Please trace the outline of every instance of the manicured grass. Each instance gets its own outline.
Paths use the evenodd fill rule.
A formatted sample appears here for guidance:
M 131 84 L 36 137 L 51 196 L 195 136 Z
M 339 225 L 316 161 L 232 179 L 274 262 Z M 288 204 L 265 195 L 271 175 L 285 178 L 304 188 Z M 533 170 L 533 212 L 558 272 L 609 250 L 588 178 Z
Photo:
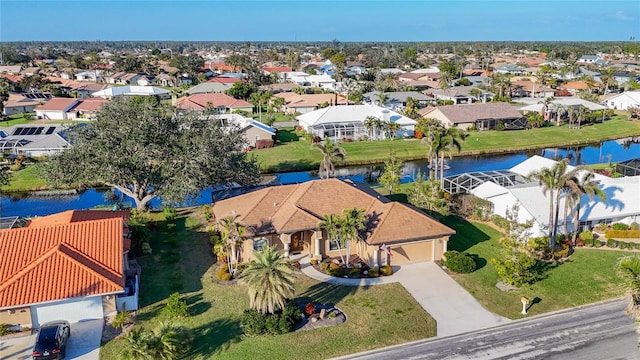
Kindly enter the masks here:
M 634 253 L 630 251 L 616 251 L 601 249 L 578 248 L 564 264 L 550 265 L 544 274 L 544 278 L 530 286 L 525 286 L 518 290 L 506 292 L 502 291 L 495 286 L 499 279 L 494 266 L 490 263 L 490 259 L 499 256 L 500 248 L 498 241 L 500 234 L 496 229 L 485 224 L 466 221 L 455 217 L 448 217 L 444 223 L 457 231 L 448 244 L 448 249 L 468 252 L 480 256 L 479 269 L 469 274 L 453 275 L 454 279 L 472 294 L 488 310 L 509 318 L 516 319 L 523 317 L 520 313 L 521 309 L 520 297 L 525 296 L 534 302 L 529 311 L 529 316 L 615 298 L 623 295 L 624 291 L 615 273 L 614 266 L 619 257 Z
M 573 146 L 632 136 L 640 136 L 640 121 L 628 121 L 626 117 L 621 115 L 617 115 L 604 123 L 583 127 L 579 130 L 571 129 L 566 125 L 558 127 L 554 126 L 538 129 L 507 131 L 475 131 L 470 133 L 458 156 L 492 153 L 513 152 L 530 149 L 564 146 Z M 354 142 L 342 144 L 347 152 L 346 160 L 337 164 L 348 165 L 376 163 L 380 163 L 387 159 L 392 149 L 400 159 L 417 159 L 426 157 L 426 147 L 419 140 L 411 139 L 405 140 L 397 139 L 392 141 L 388 140 Z M 259 161 L 262 169 L 267 172 L 306 170 L 316 168 L 321 158 L 319 152 L 311 150 L 309 143 L 302 141 L 279 144 L 273 148 L 256 150 L 251 152 Z
M 181 210 L 177 217 L 175 230 L 171 231 L 167 225 L 159 221 L 162 216 L 158 213 L 153 214 L 159 225 L 154 232 L 152 242 L 153 254 L 138 259 L 142 266 L 141 285 L 141 303 L 144 307 L 139 312 L 137 326 L 152 328 L 165 317 L 160 313 L 167 297 L 174 291 L 180 291 L 189 303 L 191 316 L 181 322 L 190 329 L 195 338 L 192 348 L 186 359 L 321 359 L 436 336 L 436 323 L 399 284 L 367 287 L 341 287 L 318 282 L 301 274 L 296 287 L 297 293 L 296 300 L 304 303 L 311 301 L 334 304 L 346 313 L 348 319 L 343 325 L 275 336 L 243 337 L 239 324 L 243 310 L 249 307 L 245 289 L 239 285 L 220 285 L 215 280 L 215 266 L 207 235 L 200 225 L 202 217 L 198 210 Z M 101 359 L 116 359 L 126 344 L 121 337 L 106 344 L 101 349 Z
M 40 177 L 37 171 L 37 165 L 29 165 L 18 171 L 12 173 L 9 184 L 1 187 L 2 192 L 11 192 L 26 191 L 47 189 L 46 181 Z
M 3 121 L 0 122 L 0 127 L 8 127 L 16 125 L 31 123 L 33 120 L 30 118 L 36 114 L 34 113 L 27 113 L 25 114 L 17 114 L 6 116 Z

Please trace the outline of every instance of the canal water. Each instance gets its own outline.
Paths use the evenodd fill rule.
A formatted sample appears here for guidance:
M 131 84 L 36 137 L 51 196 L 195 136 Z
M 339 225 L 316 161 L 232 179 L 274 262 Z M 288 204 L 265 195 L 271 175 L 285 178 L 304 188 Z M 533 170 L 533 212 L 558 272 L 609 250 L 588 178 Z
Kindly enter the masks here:
M 514 166 L 531 156 L 538 155 L 554 159 L 570 158 L 571 164 L 591 164 L 611 162 L 620 162 L 640 157 L 640 143 L 625 139 L 587 146 L 569 148 L 545 149 L 509 154 L 476 156 L 472 157 L 456 157 L 445 161 L 445 176 L 475 171 L 505 170 Z M 84 209 L 109 205 L 110 201 L 106 199 L 104 190 L 89 189 L 78 194 L 57 196 L 43 196 L 35 193 L 4 195 L 0 197 L 0 216 L 41 216 L 72 209 Z M 341 178 L 348 178 L 355 181 L 375 183 L 376 178 L 382 170 L 382 166 L 360 166 L 336 169 L 336 175 Z M 274 183 L 279 184 L 288 184 L 302 182 L 318 178 L 317 171 L 307 171 L 275 174 Z M 409 182 L 414 180 L 419 171 L 424 174 L 428 174 L 427 164 L 425 160 L 404 162 L 402 182 Z M 240 193 L 241 189 L 233 191 L 216 191 L 214 195 L 211 189 L 206 189 L 196 198 L 187 205 L 198 205 L 211 203 L 212 195 L 221 198 Z M 155 208 L 159 208 L 161 204 L 160 199 L 156 199 L 150 204 Z M 125 203 L 133 204 L 133 202 L 125 199 Z

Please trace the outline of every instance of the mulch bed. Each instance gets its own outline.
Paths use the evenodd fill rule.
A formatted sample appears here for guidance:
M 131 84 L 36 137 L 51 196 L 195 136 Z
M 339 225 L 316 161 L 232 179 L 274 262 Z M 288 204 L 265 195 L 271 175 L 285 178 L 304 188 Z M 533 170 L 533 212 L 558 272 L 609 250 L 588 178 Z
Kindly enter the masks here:
M 324 327 L 340 325 L 346 321 L 346 315 L 341 310 L 330 305 L 326 305 L 317 303 L 313 303 L 316 307 L 316 313 L 309 316 L 305 316 L 302 320 L 296 327 L 294 331 L 304 331 Z M 320 313 L 322 309 L 325 309 L 325 313 L 322 319 L 320 317 Z M 329 315 L 334 314 L 336 315 Z

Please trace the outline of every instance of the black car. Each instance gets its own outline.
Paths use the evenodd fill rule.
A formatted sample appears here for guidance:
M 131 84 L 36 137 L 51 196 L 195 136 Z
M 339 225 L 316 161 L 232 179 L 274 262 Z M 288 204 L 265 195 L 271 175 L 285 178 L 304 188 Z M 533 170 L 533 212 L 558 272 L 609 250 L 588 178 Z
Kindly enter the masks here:
M 62 359 L 66 357 L 66 348 L 68 340 L 70 336 L 70 324 L 66 321 L 63 320 L 59 321 L 55 321 L 42 324 L 38 332 L 32 354 L 34 360 L 57 359 Z

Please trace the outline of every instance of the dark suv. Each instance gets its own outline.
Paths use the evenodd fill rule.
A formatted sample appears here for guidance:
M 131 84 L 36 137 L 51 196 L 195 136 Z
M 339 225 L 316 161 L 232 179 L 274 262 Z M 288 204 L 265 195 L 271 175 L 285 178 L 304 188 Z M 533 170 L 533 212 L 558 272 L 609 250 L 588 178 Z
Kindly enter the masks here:
M 70 324 L 66 321 L 63 320 L 59 321 L 55 321 L 42 324 L 38 332 L 32 354 L 34 360 L 55 359 L 63 359 L 66 355 L 66 348 L 68 340 L 70 336 Z

